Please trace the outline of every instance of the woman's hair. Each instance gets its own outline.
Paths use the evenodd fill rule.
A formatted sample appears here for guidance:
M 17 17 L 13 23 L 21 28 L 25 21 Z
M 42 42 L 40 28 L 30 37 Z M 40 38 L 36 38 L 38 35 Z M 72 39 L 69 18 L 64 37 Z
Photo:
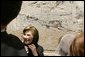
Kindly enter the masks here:
M 33 26 L 29 25 L 30 26 L 25 27 L 23 31 L 23 33 L 24 35 L 26 31 L 27 32 L 31 31 L 31 32 L 33 36 L 33 42 L 31 43 L 34 43 L 36 45 L 39 39 L 39 34 L 37 29 Z
M 73 41 L 70 46 L 70 55 L 73 56 L 84 56 L 84 33 L 82 32 L 78 34 Z

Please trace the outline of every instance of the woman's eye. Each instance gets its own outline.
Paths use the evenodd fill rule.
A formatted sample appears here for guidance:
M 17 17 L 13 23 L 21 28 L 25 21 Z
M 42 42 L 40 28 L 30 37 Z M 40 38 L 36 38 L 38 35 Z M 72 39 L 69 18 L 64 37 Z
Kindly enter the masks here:
M 30 36 L 28 33 L 27 36 Z

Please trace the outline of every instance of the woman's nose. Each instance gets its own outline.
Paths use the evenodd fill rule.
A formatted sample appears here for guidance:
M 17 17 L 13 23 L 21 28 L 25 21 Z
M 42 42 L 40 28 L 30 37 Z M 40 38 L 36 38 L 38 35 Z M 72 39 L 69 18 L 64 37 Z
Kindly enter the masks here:
M 26 42 L 28 39 L 28 37 L 27 36 L 23 36 L 23 38 Z
M 27 39 L 28 37 L 26 35 L 22 35 L 24 36 L 22 37 Z

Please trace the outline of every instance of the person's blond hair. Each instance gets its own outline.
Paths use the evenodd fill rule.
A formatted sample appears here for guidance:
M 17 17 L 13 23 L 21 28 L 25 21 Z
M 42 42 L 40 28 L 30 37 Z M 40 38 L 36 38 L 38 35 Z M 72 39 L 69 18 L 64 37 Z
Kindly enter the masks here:
M 85 33 L 81 32 L 79 33 L 78 33 L 73 41 L 70 46 L 70 55 L 73 56 L 84 56 L 84 34 Z

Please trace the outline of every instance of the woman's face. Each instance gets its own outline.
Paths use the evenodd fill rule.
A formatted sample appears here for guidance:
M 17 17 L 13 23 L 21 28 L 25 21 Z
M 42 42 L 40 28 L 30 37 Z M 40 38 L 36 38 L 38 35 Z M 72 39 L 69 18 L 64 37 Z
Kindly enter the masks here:
M 33 37 L 32 33 L 30 32 L 32 31 L 26 31 L 24 35 L 23 34 L 24 44 L 28 45 L 32 43 Z

